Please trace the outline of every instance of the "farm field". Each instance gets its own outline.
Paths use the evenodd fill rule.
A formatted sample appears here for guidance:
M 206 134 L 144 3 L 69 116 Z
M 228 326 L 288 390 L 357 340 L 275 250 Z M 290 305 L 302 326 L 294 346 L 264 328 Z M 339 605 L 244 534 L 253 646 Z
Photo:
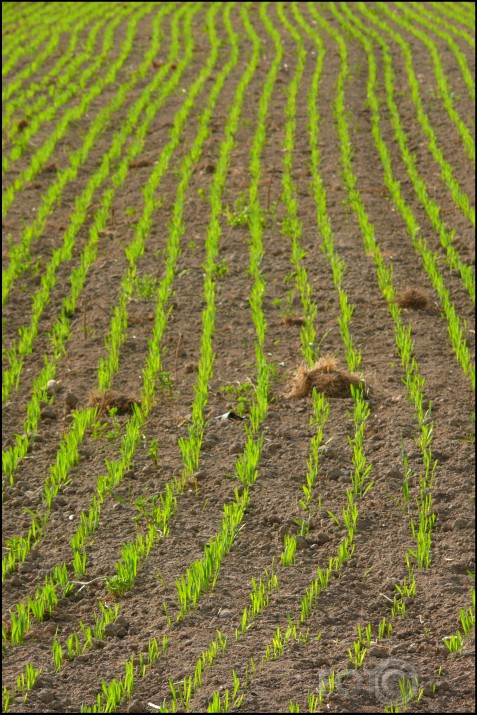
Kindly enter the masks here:
M 151 2 L 4 3 L 3 13 L 2 158 L 2 579 L 3 712 L 473 712 L 475 708 L 475 242 L 475 7 L 473 3 Z

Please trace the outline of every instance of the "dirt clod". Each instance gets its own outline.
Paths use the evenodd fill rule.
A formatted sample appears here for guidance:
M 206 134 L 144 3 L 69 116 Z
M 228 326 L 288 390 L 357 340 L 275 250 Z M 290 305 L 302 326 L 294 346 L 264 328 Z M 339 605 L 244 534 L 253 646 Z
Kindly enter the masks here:
M 306 538 L 298 534 L 295 538 L 297 551 L 298 550 L 303 550 L 308 548 L 310 544 Z
M 46 406 L 41 410 L 40 414 L 40 418 L 43 420 L 56 420 L 57 418 L 56 412 L 50 406 Z
M 65 404 L 66 408 L 71 410 L 76 409 L 77 405 L 78 405 L 79 401 L 78 397 L 74 394 L 70 392 L 67 392 L 65 396 Z

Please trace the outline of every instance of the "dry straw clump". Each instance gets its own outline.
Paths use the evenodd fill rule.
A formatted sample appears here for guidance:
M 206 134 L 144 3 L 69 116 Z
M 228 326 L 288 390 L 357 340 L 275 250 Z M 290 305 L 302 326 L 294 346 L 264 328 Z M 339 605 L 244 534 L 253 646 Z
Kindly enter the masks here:
M 288 325 L 304 325 L 306 321 L 303 317 L 297 316 L 286 316 L 281 320 L 281 324 Z
M 112 409 L 117 409 L 117 414 L 133 413 L 133 404 L 139 404 L 140 401 L 132 395 L 127 395 L 116 392 L 112 390 L 108 390 L 104 392 L 98 391 L 91 392 L 88 399 L 88 406 L 100 408 L 98 414 L 102 414 Z
M 289 392 L 285 394 L 285 398 L 298 398 L 305 397 L 311 394 L 314 388 L 328 397 L 339 397 L 343 398 L 350 397 L 351 393 L 351 385 L 365 387 L 365 383 L 362 377 L 355 373 L 351 373 L 339 367 L 337 360 L 331 356 L 323 356 L 309 369 L 303 362 L 298 368 L 291 382 Z
M 432 302 L 424 291 L 418 288 L 410 287 L 406 287 L 396 296 L 396 302 L 400 308 L 408 308 L 418 310 L 428 310 L 433 308 Z

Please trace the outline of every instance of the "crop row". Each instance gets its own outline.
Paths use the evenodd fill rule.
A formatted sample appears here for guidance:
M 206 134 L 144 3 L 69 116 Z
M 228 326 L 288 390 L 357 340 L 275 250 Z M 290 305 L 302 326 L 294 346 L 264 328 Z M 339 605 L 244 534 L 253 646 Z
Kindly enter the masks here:
M 178 144 L 186 121 L 196 96 L 215 63 L 217 56 L 217 42 L 208 63 L 199 76 L 186 101 L 176 116 L 170 142 L 165 147 L 144 191 L 146 201 L 143 215 L 138 224 L 133 242 L 125 249 L 130 266 L 122 281 L 120 300 L 112 318 L 110 333 L 105 340 L 108 357 L 100 361 L 98 372 L 98 387 L 107 390 L 118 367 L 120 347 L 125 338 L 128 298 L 132 293 L 132 287 L 135 274 L 135 265 L 144 250 L 144 243 L 151 226 L 150 217 L 155 207 L 154 194 L 169 165 L 174 151 Z M 185 165 L 185 178 L 178 190 L 177 208 L 171 224 L 171 232 L 166 261 L 166 275 L 159 289 L 155 323 L 149 356 L 144 373 L 144 389 L 143 410 L 147 413 L 151 407 L 157 375 L 160 371 L 160 340 L 167 324 L 167 305 L 175 272 L 175 264 L 180 252 L 180 237 L 183 231 L 181 216 L 184 192 L 191 174 L 193 162 L 187 161 Z M 58 458 L 61 480 L 54 479 L 56 494 L 66 480 L 69 469 L 74 462 L 74 458 L 87 426 L 93 423 L 95 416 L 95 410 L 86 410 L 83 415 L 78 415 L 71 431 L 72 437 L 65 442 L 66 449 L 59 451 Z M 115 464 L 108 464 L 108 472 L 117 479 L 127 467 L 123 467 L 132 457 L 131 450 L 137 442 L 140 424 L 144 417 L 138 411 L 127 428 L 124 457 Z M 191 158 L 197 160 L 206 134 L 211 112 L 210 107 L 203 115 L 202 130 L 191 150 Z M 211 108 L 216 101 L 220 85 L 219 81 L 211 98 Z M 86 523 L 97 524 L 97 517 L 93 518 L 90 512 Z M 190 59 L 192 48 L 189 44 L 189 53 L 182 59 L 185 65 Z M 119 176 L 127 169 L 128 163 L 121 164 Z M 74 429 L 75 424 L 82 424 L 81 433 Z M 65 453 L 70 455 L 69 463 L 65 461 Z M 101 506 L 95 502 L 93 513 Z M 107 217 L 103 211 L 100 215 L 103 221 Z M 82 537 L 82 542 L 87 537 L 87 531 Z M 24 540 L 30 546 L 31 538 Z M 142 145 L 140 137 L 137 148 Z M 192 13 L 189 17 L 189 24 L 193 17 Z M 213 23 L 213 13 L 209 22 Z M 172 88 L 166 86 L 166 92 Z M 210 32 L 214 30 L 211 23 Z
M 4 306 L 15 280 L 28 268 L 30 261 L 30 245 L 43 235 L 47 220 L 56 204 L 60 201 L 66 185 L 77 177 L 79 169 L 87 159 L 99 137 L 105 131 L 112 116 L 124 103 L 130 91 L 139 79 L 145 75 L 153 58 L 158 50 L 159 23 L 167 9 L 166 5 L 158 14 L 154 23 L 153 41 L 137 73 L 122 85 L 113 98 L 98 114 L 91 124 L 81 147 L 70 155 L 70 166 L 57 173 L 56 180 L 51 183 L 41 205 L 38 209 L 36 219 L 22 231 L 20 240 L 11 247 L 8 268 L 2 272 L 2 306 Z M 132 42 L 131 36 L 121 58 L 111 66 L 108 76 L 99 78 L 89 93 L 90 99 L 100 93 L 107 84 L 114 81 L 117 70 L 126 59 Z M 34 171 L 32 163 L 25 173 L 26 180 L 31 180 L 46 162 L 57 141 L 50 137 L 36 153 L 38 160 Z M 72 118 L 78 120 L 88 105 L 86 104 L 68 110 Z M 77 209 L 88 207 L 88 190 L 77 202 Z M 106 32 L 104 42 L 112 42 L 111 34 Z M 15 181 L 19 189 L 23 181 L 18 176 Z M 9 190 L 13 200 L 15 189 L 12 184 Z M 104 182 L 104 167 L 98 174 Z M 82 222 L 77 221 L 77 232 Z M 98 181 L 96 172 L 94 181 Z
M 34 382 L 33 396 L 28 404 L 23 436 L 17 440 L 17 444 L 3 452 L 3 471 L 11 480 L 20 461 L 27 453 L 29 444 L 29 435 L 36 431 L 40 416 L 40 401 L 45 398 L 47 381 L 55 378 L 57 362 L 65 352 L 70 332 L 70 321 L 75 312 L 89 269 L 94 265 L 99 239 L 104 233 L 109 218 L 114 195 L 126 178 L 128 167 L 141 150 L 146 132 L 157 111 L 177 84 L 182 73 L 192 54 L 191 45 L 169 80 L 165 82 L 155 102 L 151 103 L 151 93 L 167 75 L 168 70 L 176 56 L 179 39 L 179 15 L 173 29 L 172 46 L 168 63 L 148 87 L 131 111 L 130 120 L 118 134 L 109 154 L 105 157 L 98 173 L 99 179 L 107 173 L 110 159 L 120 155 L 123 144 L 144 108 L 148 107 L 145 119 L 136 132 L 136 136 L 113 176 L 113 188 L 109 188 L 104 192 L 100 207 L 95 215 L 88 242 L 82 252 L 80 265 L 70 274 L 71 293 L 64 299 L 61 312 L 50 333 L 53 358 L 45 357 L 45 366 Z M 157 170 L 159 179 L 166 171 L 175 148 L 178 144 L 187 114 L 186 110 L 178 119 L 177 129 L 167 147 Z M 39 314 L 36 320 L 25 333 L 25 341 L 30 352 L 32 348 L 32 334 L 36 333 L 41 310 L 41 296 L 52 287 L 46 283 L 39 293 Z M 70 245 L 85 213 L 95 185 L 99 182 L 96 177 L 86 198 L 86 205 L 79 211 L 78 220 L 72 222 Z M 108 362 L 103 360 L 98 377 L 100 387 L 111 378 L 114 367 L 108 366 Z M 118 306 L 109 334 L 118 341 L 122 333 L 119 329 L 122 314 Z M 22 365 L 22 358 L 15 358 L 13 365 L 4 375 L 4 381 L 10 373 L 19 377 Z M 129 289 L 122 301 L 123 311 L 131 291 L 132 273 L 128 279 Z M 113 359 L 118 363 L 118 350 L 112 342 Z M 55 282 L 52 273 L 50 283 Z M 110 344 L 111 338 L 107 338 L 106 344 Z
M 18 174 L 12 183 L 8 185 L 2 194 L 2 217 L 5 218 L 11 206 L 27 182 L 31 182 L 40 172 L 44 167 L 59 141 L 65 136 L 71 123 L 80 119 L 87 110 L 94 98 L 98 96 L 107 86 L 115 82 L 117 74 L 129 56 L 133 45 L 137 26 L 141 18 L 151 12 L 152 6 L 146 6 L 133 16 L 128 26 L 127 35 L 124 41 L 121 45 L 119 57 L 110 66 L 107 73 L 101 76 L 90 89 L 82 94 L 80 102 L 66 111 L 56 125 L 54 130 L 38 150 L 34 153 L 29 162 L 29 166 Z M 105 32 L 106 52 L 113 46 L 113 33 L 114 27 L 109 26 L 109 32 Z M 101 126 L 102 121 L 104 126 L 104 114 L 95 126 L 96 132 Z M 11 151 L 10 161 L 16 159 L 15 150 Z M 19 146 L 20 154 L 22 151 L 22 145 Z M 44 119 L 40 116 L 40 122 Z M 131 7 L 128 12 L 132 12 Z
M 418 26 L 411 22 L 405 17 L 398 15 L 391 15 L 389 9 L 382 3 L 378 3 L 378 7 L 388 16 L 392 16 L 399 26 L 407 30 L 423 42 L 429 50 L 432 59 L 434 72 L 438 88 L 445 108 L 451 120 L 456 126 L 468 156 L 475 165 L 475 142 L 468 127 L 461 118 L 455 108 L 451 90 L 448 83 L 446 75 L 443 68 L 435 42 L 423 31 Z M 464 65 L 466 70 L 465 75 L 465 79 L 468 86 L 474 83 L 466 65 Z M 404 7 L 404 3 L 400 3 L 400 7 Z M 409 15 L 409 10 L 404 13 Z
M 369 66 L 368 82 L 369 100 L 373 115 L 373 122 L 372 131 L 382 164 L 384 175 L 384 182 L 389 191 L 394 204 L 401 214 L 414 247 L 422 258 L 423 266 L 440 298 L 448 323 L 448 333 L 456 356 L 465 374 L 469 376 L 473 388 L 475 391 L 475 370 L 464 334 L 466 327 L 461 321 L 452 303 L 441 274 L 439 270 L 436 256 L 428 247 L 425 240 L 419 235 L 419 227 L 410 207 L 406 202 L 402 195 L 399 184 L 393 176 L 392 166 L 389 151 L 382 137 L 380 126 L 379 103 L 374 88 L 376 80 L 376 63 L 371 44 L 363 36 L 352 24 L 345 26 L 364 43 L 367 50 Z M 475 280 L 470 269 L 463 265 L 463 271 L 470 279 L 471 285 L 467 284 L 475 301 Z M 437 217 L 436 207 L 432 213 Z M 424 206 L 429 206 L 423 201 Z M 387 89 L 389 93 L 389 83 Z
M 190 700 L 200 684 L 203 658 L 199 658 L 194 675 L 184 679 L 183 687 L 178 693 L 170 680 L 172 699 L 169 706 L 162 706 L 161 711 L 176 711 L 179 699 L 182 706 L 188 708 Z M 321 431 L 322 421 L 318 416 L 323 407 L 322 402 L 322 397 L 316 394 L 314 399 L 315 417 L 320 425 L 319 429 L 318 440 L 312 440 L 312 455 L 309 461 L 309 471 L 307 475 L 307 484 L 303 486 L 304 493 L 310 495 L 316 476 L 318 450 L 322 435 Z M 307 591 L 302 601 L 302 610 L 301 623 L 306 619 L 309 609 L 321 588 L 326 588 L 328 582 L 329 572 L 319 572 L 318 576 Z M 296 626 L 290 625 L 283 639 L 278 628 L 271 644 L 267 647 L 264 659 L 268 660 L 272 651 L 274 658 L 278 656 L 293 632 L 296 636 Z M 344 510 L 343 517 L 348 526 L 348 536 L 352 541 L 353 526 L 356 522 L 357 514 L 356 505 L 353 504 L 351 491 L 348 496 L 351 512 Z M 284 566 L 294 562 L 294 546 L 296 542 L 293 537 L 285 537 L 285 544 L 281 559 Z M 111 697 L 114 701 L 113 690 L 116 695 L 116 702 L 123 699 L 123 695 L 127 695 L 126 689 L 114 682 L 107 687 Z M 241 682 L 233 671 L 234 686 L 231 690 L 231 702 L 238 707 L 241 701 L 241 697 L 236 696 Z M 284 178 L 285 186 L 284 197 L 289 209 L 293 205 L 293 201 L 286 201 L 291 198 L 286 188 L 291 189 L 290 176 L 285 173 Z M 293 124 L 293 114 L 292 101 L 288 112 L 290 132 L 289 136 L 288 149 L 292 140 Z M 214 693 L 210 707 L 211 711 L 221 707 L 220 693 Z M 304 289 L 306 282 L 306 273 L 296 272 L 303 277 L 302 294 L 305 298 L 304 307 L 306 307 L 306 297 L 309 292 Z M 292 251 L 292 261 L 296 268 L 297 245 L 295 233 Z M 358 440 L 362 441 L 362 429 L 364 423 L 362 419 L 358 424 L 357 430 Z M 350 345 L 349 335 L 345 328 L 344 333 L 346 345 Z M 356 465 L 355 476 L 360 473 L 361 458 Z M 358 442 L 354 442 L 354 448 L 355 458 L 362 450 L 356 448 Z M 244 632 L 247 621 L 242 617 L 242 632 Z M 254 669 L 253 658 L 249 665 L 252 673 Z M 304 349 L 303 338 L 308 335 L 305 331 L 302 335 L 302 349 Z M 356 360 L 356 354 L 351 358 L 353 365 Z M 224 650 L 227 644 L 220 639 Z M 228 690 L 223 697 L 228 701 Z M 248 684 L 248 665 L 246 680 Z M 104 702 L 101 707 L 106 707 Z
M 58 91 L 59 87 L 70 86 L 71 90 L 70 96 L 74 96 L 74 86 L 73 79 L 83 63 L 89 59 L 96 44 L 100 30 L 106 23 L 109 18 L 108 13 L 99 18 L 90 31 L 83 52 L 76 54 L 79 33 L 97 16 L 99 8 L 93 3 L 86 13 L 82 12 L 79 19 L 75 18 L 68 49 L 49 72 L 43 75 L 40 82 L 32 82 L 25 88 L 19 89 L 20 84 L 18 78 L 15 82 L 8 85 L 9 94 L 15 97 L 6 103 L 2 117 L 2 128 L 6 133 L 10 142 L 25 128 L 20 120 L 14 121 L 14 117 L 22 111 L 24 121 L 28 122 L 28 118 L 34 117 L 38 124 L 37 114 Z M 35 72 L 34 62 L 30 66 L 31 75 Z M 53 83 L 58 75 L 58 81 L 57 88 Z M 34 102 L 30 101 L 39 94 L 41 95 Z M 63 67 L 65 71 L 61 74 Z
M 6 77 L 15 67 L 22 58 L 35 51 L 50 37 L 51 32 L 51 28 L 56 26 L 59 22 L 65 24 L 65 19 L 64 14 L 59 7 L 57 12 L 47 12 L 41 23 L 41 29 L 35 33 L 34 39 L 31 38 L 31 29 L 27 23 L 24 31 L 15 32 L 13 40 L 9 43 L 5 49 L 9 49 L 9 58 L 2 67 L 2 77 Z M 31 21 L 33 26 L 37 20 L 36 15 Z M 83 8 L 77 7 L 78 15 Z M 58 38 L 54 41 L 57 42 Z

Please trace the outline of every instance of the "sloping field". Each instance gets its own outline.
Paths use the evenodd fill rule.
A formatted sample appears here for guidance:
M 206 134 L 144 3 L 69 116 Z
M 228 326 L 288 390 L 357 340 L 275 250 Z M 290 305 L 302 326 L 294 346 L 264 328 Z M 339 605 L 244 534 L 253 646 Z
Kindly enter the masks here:
M 2 232 L 3 584 L 3 712 L 307 711 L 314 712 L 473 712 L 475 636 L 474 482 L 475 130 L 474 3 L 345 3 L 5 2 L 3 8 Z

